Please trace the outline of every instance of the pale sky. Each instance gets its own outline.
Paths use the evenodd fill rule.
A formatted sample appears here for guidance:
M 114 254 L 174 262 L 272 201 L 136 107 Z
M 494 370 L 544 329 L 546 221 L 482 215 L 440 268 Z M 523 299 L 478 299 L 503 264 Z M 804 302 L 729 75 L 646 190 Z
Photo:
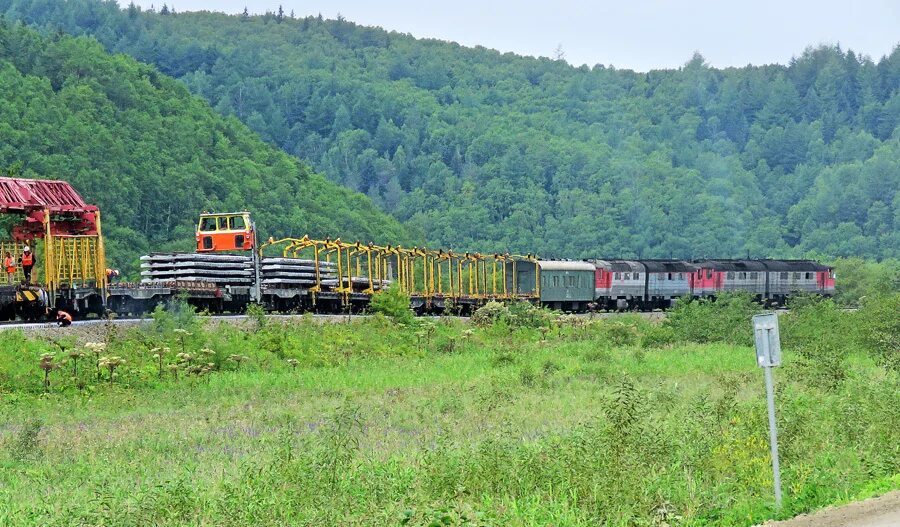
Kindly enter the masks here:
M 145 9 L 154 3 L 158 11 L 164 1 L 179 11 L 210 10 L 239 13 L 246 7 L 253 13 L 276 11 L 280 3 L 288 14 L 292 9 L 298 17 L 319 14 L 332 19 L 340 12 L 347 20 L 423 37 L 454 41 L 466 46 L 480 45 L 506 52 L 537 56 L 554 56 L 558 45 L 572 64 L 601 64 L 641 71 L 682 66 L 697 50 L 715 67 L 786 63 L 809 45 L 835 43 L 878 60 L 900 42 L 900 0 L 628 0 L 608 1 L 458 0 L 439 2 L 412 0 L 134 0 Z

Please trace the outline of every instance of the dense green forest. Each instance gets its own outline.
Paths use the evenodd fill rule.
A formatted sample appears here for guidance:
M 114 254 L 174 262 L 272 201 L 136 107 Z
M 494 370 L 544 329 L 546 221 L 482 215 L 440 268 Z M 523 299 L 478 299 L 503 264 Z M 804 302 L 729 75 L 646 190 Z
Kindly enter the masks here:
M 20 25 L 0 21 L 0 166 L 14 175 L 70 180 L 87 200 L 101 207 L 111 260 L 116 266 L 134 267 L 137 255 L 148 251 L 192 247 L 195 217 L 203 209 L 253 211 L 263 233 L 278 235 L 326 235 L 337 232 L 363 239 L 405 240 L 406 232 L 394 219 L 378 210 L 366 196 L 349 191 L 309 171 L 298 160 L 265 143 L 236 119 L 221 117 L 201 99 L 191 95 L 182 84 L 124 55 L 111 56 L 94 39 L 56 35 L 46 37 Z
M 375 202 L 437 245 L 488 250 L 536 251 L 545 256 L 583 257 L 609 255 L 650 257 L 856 255 L 879 258 L 900 256 L 900 50 L 876 61 L 836 47 L 809 48 L 789 64 L 714 70 L 697 54 L 680 69 L 641 73 L 601 66 L 576 68 L 560 60 L 523 57 L 359 26 L 345 20 L 297 19 L 277 13 L 256 16 L 148 11 L 95 0 L 0 0 L 0 12 L 47 31 L 94 35 L 110 51 L 127 53 L 182 81 L 194 93 L 205 97 L 219 113 L 239 118 L 266 141 L 304 159 L 335 182 L 368 194 Z

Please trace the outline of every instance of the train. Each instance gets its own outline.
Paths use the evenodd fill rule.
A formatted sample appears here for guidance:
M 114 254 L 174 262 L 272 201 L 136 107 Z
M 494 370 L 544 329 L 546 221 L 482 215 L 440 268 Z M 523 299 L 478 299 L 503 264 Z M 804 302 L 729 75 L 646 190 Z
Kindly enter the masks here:
M 583 261 L 539 261 L 541 286 L 539 300 L 544 306 L 563 311 L 578 312 L 593 309 L 612 311 L 670 309 L 679 298 L 713 299 L 727 292 L 747 292 L 759 302 L 771 306 L 784 306 L 792 295 L 811 294 L 829 298 L 835 293 L 835 277 L 833 268 L 812 260 L 742 259 L 657 260 L 592 259 Z
M 647 310 L 668 309 L 680 298 L 715 298 L 725 292 L 744 291 L 766 305 L 783 306 L 791 296 L 800 293 L 833 296 L 835 286 L 833 269 L 814 260 L 742 260 L 708 259 L 699 260 L 593 259 L 580 261 L 540 259 L 533 255 L 461 253 L 344 242 L 339 240 L 285 239 L 259 244 L 250 213 L 202 214 L 196 231 L 196 253 L 157 253 L 142 257 L 142 281 L 138 284 L 109 287 L 109 307 L 119 313 L 138 314 L 179 294 L 198 307 L 214 312 L 241 311 L 253 301 L 272 311 L 364 312 L 373 294 L 394 284 L 410 297 L 411 308 L 419 314 L 470 313 L 489 300 L 522 300 L 564 312 Z M 280 254 L 265 253 L 270 248 L 280 248 Z
M 0 320 L 35 319 L 62 309 L 79 318 L 95 315 L 140 316 L 178 299 L 210 313 L 241 313 L 254 303 L 274 312 L 365 313 L 374 295 L 393 286 L 410 297 L 410 308 L 418 314 L 469 314 L 488 301 L 523 301 L 566 312 L 646 310 L 670 308 L 678 298 L 714 298 L 728 291 L 745 291 L 768 305 L 784 305 L 791 296 L 800 293 L 833 296 L 836 282 L 832 268 L 812 260 L 674 260 L 616 259 L 548 260 L 529 254 L 461 252 L 344 241 L 339 238 L 314 239 L 309 237 L 260 240 L 250 212 L 201 213 L 196 229 L 196 251 L 179 253 L 152 253 L 141 257 L 141 279 L 120 283 L 106 266 L 99 208 L 87 204 L 67 182 L 0 177 L 0 213 L 21 215 L 24 219 L 12 228 L 12 240 L 0 240 L 0 251 L 18 254 L 23 246 L 41 240 L 41 284 L 26 282 L 18 270 L 14 284 L 0 286 Z

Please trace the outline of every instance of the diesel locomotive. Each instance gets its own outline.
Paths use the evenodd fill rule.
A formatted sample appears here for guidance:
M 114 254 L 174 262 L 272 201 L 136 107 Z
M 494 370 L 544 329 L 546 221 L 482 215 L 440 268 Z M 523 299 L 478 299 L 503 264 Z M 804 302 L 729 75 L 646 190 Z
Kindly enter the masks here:
M 799 293 L 813 294 L 829 297 L 835 293 L 835 277 L 832 268 L 811 260 L 667 260 L 636 260 L 600 259 L 581 262 L 540 262 L 542 288 L 540 300 L 543 305 L 565 311 L 584 311 L 591 305 L 600 310 L 649 310 L 670 308 L 678 298 L 714 298 L 725 292 L 747 292 L 766 305 L 783 306 L 791 295 Z

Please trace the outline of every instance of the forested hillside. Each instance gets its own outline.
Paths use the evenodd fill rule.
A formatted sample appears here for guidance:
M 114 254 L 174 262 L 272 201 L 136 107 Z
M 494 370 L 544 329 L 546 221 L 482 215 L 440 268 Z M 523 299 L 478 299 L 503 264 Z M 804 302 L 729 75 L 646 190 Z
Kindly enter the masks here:
M 405 238 L 404 230 L 395 220 L 378 210 L 365 196 L 342 188 L 311 172 L 294 158 L 265 143 L 236 119 L 221 117 L 201 99 L 191 95 L 182 84 L 124 55 L 111 56 L 94 39 L 62 36 L 43 37 L 34 30 L 0 21 L 0 167 L 13 174 L 71 181 L 85 198 L 101 207 L 111 260 L 118 266 L 133 266 L 140 252 L 192 246 L 196 216 L 202 210 L 252 210 L 265 235 L 334 235 L 391 241 Z
M 876 62 L 834 46 L 807 50 L 789 65 L 713 69 L 698 54 L 681 69 L 640 73 L 603 66 L 575 68 L 562 61 L 528 58 L 361 27 L 345 20 L 297 19 L 275 14 L 248 17 L 206 13 L 147 12 L 96 1 L 0 0 L 0 13 L 54 31 L 92 34 L 110 50 L 127 53 L 183 81 L 191 91 L 206 98 L 220 113 L 237 117 L 269 142 L 307 160 L 334 181 L 365 193 L 397 218 L 423 231 L 432 244 L 488 250 L 536 251 L 543 255 L 578 257 L 607 255 L 657 257 L 831 255 L 900 256 L 900 50 Z

